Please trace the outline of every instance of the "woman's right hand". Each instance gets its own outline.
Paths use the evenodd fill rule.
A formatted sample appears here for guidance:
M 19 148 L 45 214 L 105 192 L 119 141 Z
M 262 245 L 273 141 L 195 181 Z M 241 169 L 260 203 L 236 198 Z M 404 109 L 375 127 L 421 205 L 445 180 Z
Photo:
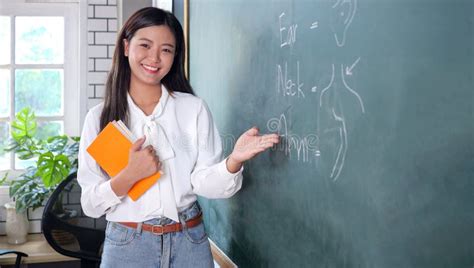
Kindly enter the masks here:
M 156 173 L 161 170 L 161 163 L 152 145 L 149 145 L 143 148 L 141 148 L 144 143 L 146 138 L 142 137 L 135 142 L 130 148 L 128 165 L 126 167 L 126 173 L 130 174 L 133 178 L 135 182 L 152 175 Z
M 145 137 L 138 140 L 131 146 L 128 163 L 126 167 L 110 181 L 111 188 L 117 196 L 122 196 L 126 195 L 130 188 L 138 181 L 144 178 L 152 175 L 161 170 L 161 163 L 155 151 L 151 145 L 147 146 L 142 149 L 141 147 L 145 141 Z

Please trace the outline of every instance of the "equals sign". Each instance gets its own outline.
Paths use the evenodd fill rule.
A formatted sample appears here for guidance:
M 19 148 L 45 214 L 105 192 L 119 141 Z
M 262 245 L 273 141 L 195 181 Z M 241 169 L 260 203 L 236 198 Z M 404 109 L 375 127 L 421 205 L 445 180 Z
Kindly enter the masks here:
M 310 27 L 310 29 L 314 29 L 318 27 L 318 22 L 316 21 L 315 23 L 314 21 Z

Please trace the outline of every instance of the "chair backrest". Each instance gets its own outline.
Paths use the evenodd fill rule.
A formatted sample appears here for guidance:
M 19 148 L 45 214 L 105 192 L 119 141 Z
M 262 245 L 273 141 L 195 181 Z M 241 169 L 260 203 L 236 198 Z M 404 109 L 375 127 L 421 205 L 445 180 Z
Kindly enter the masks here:
M 64 181 L 59 184 L 50 197 L 45 206 L 42 219 L 42 230 L 45 237 L 49 244 L 59 253 L 63 255 L 78 258 L 84 261 L 100 263 L 102 247 L 105 237 L 106 219 L 103 217 L 96 219 L 88 217 L 83 213 L 80 202 L 81 188 L 77 182 L 77 174 L 73 173 L 67 177 Z

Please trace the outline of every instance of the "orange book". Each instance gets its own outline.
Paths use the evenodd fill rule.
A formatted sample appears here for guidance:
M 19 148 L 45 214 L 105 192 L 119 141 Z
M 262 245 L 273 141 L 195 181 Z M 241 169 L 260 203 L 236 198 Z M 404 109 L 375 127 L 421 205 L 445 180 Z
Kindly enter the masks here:
M 96 138 L 87 149 L 87 151 L 111 178 L 115 176 L 123 169 L 127 166 L 129 157 L 129 151 L 133 143 L 133 138 L 131 133 L 121 121 L 114 121 L 107 124 L 107 126 L 100 132 Z M 151 176 L 144 178 L 133 185 L 127 194 L 131 199 L 135 201 L 153 185 L 160 178 L 161 174 L 159 172 Z

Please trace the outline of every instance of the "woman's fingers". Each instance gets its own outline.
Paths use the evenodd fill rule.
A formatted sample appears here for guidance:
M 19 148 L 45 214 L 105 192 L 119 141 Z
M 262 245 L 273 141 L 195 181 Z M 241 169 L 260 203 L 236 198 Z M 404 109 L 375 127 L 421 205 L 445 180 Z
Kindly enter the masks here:
M 149 152 L 149 153 L 153 153 L 154 151 L 154 149 L 152 145 L 147 145 L 147 146 L 143 148 L 143 150 Z
M 270 135 L 265 135 L 260 137 L 259 146 L 262 147 L 262 146 L 267 148 L 270 147 L 271 147 L 275 144 L 279 142 L 279 138 L 278 135 L 274 134 L 268 134 Z
M 162 169 L 162 165 L 160 161 L 159 157 L 156 152 L 156 151 L 152 145 L 149 145 L 142 149 L 151 155 L 153 163 L 155 163 L 156 171 L 160 171 Z
M 259 135 L 259 130 L 255 127 L 253 127 L 240 136 L 235 145 L 233 152 L 235 158 L 242 162 L 246 161 L 254 157 L 258 154 L 272 147 L 279 142 L 280 139 L 278 134 L 271 134 Z
M 157 171 L 160 171 L 162 168 L 162 164 L 163 163 L 159 162 L 157 164 Z
M 244 133 L 245 134 L 250 136 L 254 136 L 258 135 L 259 131 L 260 130 L 256 127 L 253 127 L 251 128 Z
M 279 138 L 280 137 L 276 134 L 269 134 L 261 136 L 262 139 L 266 141 L 269 141 L 278 142 Z
M 145 141 L 146 140 L 146 136 L 143 137 L 139 139 L 134 143 L 133 143 L 131 147 L 131 151 L 139 151 L 141 147 Z

